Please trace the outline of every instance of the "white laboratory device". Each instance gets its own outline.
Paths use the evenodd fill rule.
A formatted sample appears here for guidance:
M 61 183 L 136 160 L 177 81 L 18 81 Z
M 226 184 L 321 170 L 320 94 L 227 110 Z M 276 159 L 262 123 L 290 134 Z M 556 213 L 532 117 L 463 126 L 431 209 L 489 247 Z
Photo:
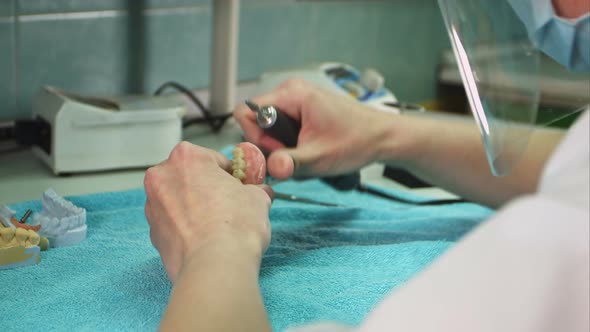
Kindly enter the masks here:
M 167 158 L 173 147 L 182 139 L 182 118 L 186 111 L 182 102 L 160 97 L 122 98 L 116 101 L 76 96 L 52 87 L 45 87 L 33 102 L 33 116 L 37 121 L 41 129 L 39 142 L 33 147 L 33 152 L 57 174 L 144 167 L 156 164 Z
M 320 64 L 286 70 L 269 72 L 263 74 L 260 78 L 257 95 L 271 90 L 284 81 L 294 78 L 299 78 L 308 81 L 328 90 L 356 99 L 367 105 L 383 111 L 395 113 L 399 113 L 399 109 L 390 105 L 399 102 L 393 93 L 385 87 L 385 81 L 383 76 L 379 72 L 374 69 L 367 69 L 362 72 L 347 64 L 336 62 L 326 62 Z

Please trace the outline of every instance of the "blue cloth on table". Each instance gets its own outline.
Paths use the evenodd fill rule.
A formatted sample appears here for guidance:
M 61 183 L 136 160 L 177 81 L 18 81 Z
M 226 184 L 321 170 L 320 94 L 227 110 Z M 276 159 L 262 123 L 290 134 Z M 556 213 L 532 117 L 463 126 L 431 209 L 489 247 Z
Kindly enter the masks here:
M 389 201 L 364 193 L 335 191 L 318 180 L 309 180 L 302 182 L 287 181 L 276 185 L 275 190 L 340 204 L 346 208 L 325 207 L 278 200 L 273 203 L 270 214 L 273 231 L 271 245 L 263 260 L 260 283 L 270 320 L 275 331 L 320 320 L 331 320 L 353 325 L 360 323 L 369 311 L 389 292 L 424 268 L 462 236 L 493 212 L 489 209 L 469 203 L 440 206 L 416 206 Z M 17 269 L 0 271 L 0 279 L 3 289 L 0 293 L 1 325 L 3 331 L 147 331 L 156 329 L 166 306 L 171 288 L 156 250 L 151 246 L 148 226 L 144 214 L 145 193 L 141 190 L 104 193 L 67 198 L 75 204 L 87 209 L 88 239 L 73 247 L 54 248 L 42 253 L 41 264 Z M 39 212 L 41 207 L 39 200 L 12 205 L 19 215 L 29 208 Z M 419 201 L 425 198 L 395 191 L 398 196 Z

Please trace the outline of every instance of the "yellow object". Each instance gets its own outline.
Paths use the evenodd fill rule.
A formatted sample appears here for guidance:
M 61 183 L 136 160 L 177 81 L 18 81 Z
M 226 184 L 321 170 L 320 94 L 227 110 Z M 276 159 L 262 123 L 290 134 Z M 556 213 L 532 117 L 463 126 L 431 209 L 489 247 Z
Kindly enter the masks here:
M 39 236 L 39 234 L 32 230 L 19 227 L 15 228 L 7 227 L 0 223 L 0 270 L 6 269 L 17 268 L 40 263 L 40 251 L 43 246 L 45 251 L 49 245 L 48 240 Z
M 238 147 L 233 150 L 232 171 L 232 175 L 236 178 L 242 181 L 246 178 L 245 170 L 247 166 L 246 163 L 243 158 L 244 158 L 244 153 L 242 149 Z
M 32 230 L 28 230 L 23 228 L 17 228 L 5 227 L 0 224 L 0 249 L 15 247 L 21 247 L 28 248 L 39 245 L 41 241 L 39 234 Z
M 33 251 L 27 249 L 30 248 L 20 247 L 13 247 L 9 248 L 4 248 L 0 249 L 0 266 L 14 264 L 27 261 L 34 258 L 37 265 L 40 261 L 40 256 Z
M 0 224 L 0 270 L 21 267 L 40 263 L 40 250 L 47 250 L 49 243 L 47 239 L 38 235 L 35 231 L 22 228 L 18 228 L 6 227 Z
M 0 223 L 0 248 L 1 248 L 10 243 L 13 239 L 15 234 L 14 233 L 14 229 L 9 227 L 3 227 Z

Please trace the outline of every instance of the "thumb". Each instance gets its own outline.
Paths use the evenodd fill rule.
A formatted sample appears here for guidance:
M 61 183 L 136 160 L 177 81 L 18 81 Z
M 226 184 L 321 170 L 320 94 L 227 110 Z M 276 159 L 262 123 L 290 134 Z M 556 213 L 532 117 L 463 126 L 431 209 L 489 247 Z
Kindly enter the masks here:
M 290 177 L 300 177 L 313 175 L 313 169 L 315 164 L 319 159 L 320 154 L 318 152 L 319 149 L 314 148 L 312 145 L 308 144 L 308 145 L 291 149 L 283 149 L 277 150 L 271 153 L 267 160 L 267 170 L 273 178 L 280 180 L 284 180 Z

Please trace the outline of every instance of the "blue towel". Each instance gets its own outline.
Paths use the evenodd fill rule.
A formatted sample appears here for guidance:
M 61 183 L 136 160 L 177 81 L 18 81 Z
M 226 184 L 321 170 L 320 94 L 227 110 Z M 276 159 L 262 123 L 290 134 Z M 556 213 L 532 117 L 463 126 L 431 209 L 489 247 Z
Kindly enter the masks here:
M 289 181 L 276 185 L 275 190 L 340 204 L 346 208 L 325 207 L 276 200 L 271 208 L 270 217 L 273 229 L 271 245 L 263 260 L 260 283 L 266 307 L 274 330 L 278 331 L 320 320 L 330 320 L 353 325 L 360 323 L 370 310 L 393 289 L 402 284 L 430 263 L 467 232 L 492 213 L 488 208 L 466 203 L 442 206 L 418 206 L 393 202 L 358 192 L 337 192 L 316 179 L 302 182 Z M 144 215 L 145 192 L 138 190 L 87 195 L 66 198 L 87 210 L 88 235 L 85 241 L 73 247 L 56 248 L 43 252 L 40 264 L 19 269 L 0 271 L 0 318 L 0 331 L 145 331 L 156 330 L 167 303 L 171 288 L 156 250 L 150 245 L 148 225 Z M 20 215 L 27 209 L 41 210 L 40 201 L 31 201 L 10 206 Z M 398 196 L 419 201 L 425 198 L 394 191 Z

